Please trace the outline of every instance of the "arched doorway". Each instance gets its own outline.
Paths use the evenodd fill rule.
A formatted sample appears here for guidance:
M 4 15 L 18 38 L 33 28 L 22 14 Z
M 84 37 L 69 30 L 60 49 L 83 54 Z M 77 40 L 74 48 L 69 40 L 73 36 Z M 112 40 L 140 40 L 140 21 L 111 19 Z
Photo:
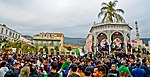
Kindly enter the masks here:
M 98 51 L 109 51 L 108 39 L 106 34 L 105 33 L 101 33 L 97 36 L 98 44 Z
M 122 33 L 118 32 L 114 32 L 111 36 L 111 42 L 112 40 L 111 45 L 111 50 L 113 51 L 115 50 L 118 51 L 126 49 L 124 47 L 124 35 L 123 37 Z

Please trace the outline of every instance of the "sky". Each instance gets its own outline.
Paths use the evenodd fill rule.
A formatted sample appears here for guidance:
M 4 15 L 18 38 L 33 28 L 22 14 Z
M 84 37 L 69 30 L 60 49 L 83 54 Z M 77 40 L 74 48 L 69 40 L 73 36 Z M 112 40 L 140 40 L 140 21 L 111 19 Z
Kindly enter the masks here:
M 0 22 L 1 24 L 5 24 L 9 27 L 19 32 L 23 35 L 30 35 L 32 36 L 41 32 L 57 32 L 62 33 L 67 37 L 72 37 L 85 38 L 88 34 L 91 27 L 94 21 L 98 24 L 101 20 L 102 19 L 98 19 L 97 15 L 100 11 L 102 1 L 103 2 L 108 2 L 111 0 L 0 0 Z M 149 31 L 150 27 L 149 25 L 150 19 L 150 15 L 149 17 L 150 12 L 149 8 L 150 0 L 117 0 L 119 1 L 116 7 L 116 8 L 120 8 L 124 10 L 126 12 L 125 13 L 121 15 L 123 16 L 127 23 L 133 28 L 132 33 L 132 37 L 134 40 L 135 36 L 135 21 L 138 21 L 139 27 L 140 36 L 143 37 L 150 37 L 150 33 Z

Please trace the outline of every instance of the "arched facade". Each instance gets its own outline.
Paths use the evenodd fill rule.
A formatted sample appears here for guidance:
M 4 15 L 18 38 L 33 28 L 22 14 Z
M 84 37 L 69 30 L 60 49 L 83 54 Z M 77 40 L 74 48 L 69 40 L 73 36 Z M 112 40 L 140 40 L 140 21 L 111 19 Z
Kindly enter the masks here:
M 112 45 L 116 44 L 116 48 L 118 48 L 120 50 L 126 51 L 126 53 L 128 52 L 127 47 L 128 43 L 131 42 L 131 38 L 130 40 L 131 35 L 131 31 L 132 29 L 128 24 L 124 23 L 106 23 L 100 24 L 102 23 L 96 23 L 98 24 L 93 24 L 93 25 L 90 31 L 93 37 L 93 42 L 95 51 L 97 51 L 97 48 L 99 45 L 100 44 L 100 46 L 103 46 L 99 43 L 103 42 L 103 41 L 107 42 L 107 43 L 109 46 L 109 51 L 108 49 L 109 53 L 114 49 L 112 49 Z

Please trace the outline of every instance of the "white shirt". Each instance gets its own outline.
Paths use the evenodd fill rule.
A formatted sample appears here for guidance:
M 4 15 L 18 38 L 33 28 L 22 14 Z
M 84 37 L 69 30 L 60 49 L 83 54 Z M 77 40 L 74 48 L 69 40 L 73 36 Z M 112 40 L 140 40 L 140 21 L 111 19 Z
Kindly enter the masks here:
M 4 77 L 5 73 L 10 70 L 6 67 L 1 67 L 0 70 L 0 77 Z

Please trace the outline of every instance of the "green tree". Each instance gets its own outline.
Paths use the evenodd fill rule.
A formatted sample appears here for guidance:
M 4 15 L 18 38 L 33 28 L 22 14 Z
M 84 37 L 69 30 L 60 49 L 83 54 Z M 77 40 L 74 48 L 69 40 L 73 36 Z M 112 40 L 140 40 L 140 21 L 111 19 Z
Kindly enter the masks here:
M 54 50 L 55 49 L 51 48 L 50 51 L 52 55 L 54 54 Z
M 2 38 L 0 38 L 0 44 L 4 43 L 3 42 Z
M 34 48 L 34 52 L 38 52 L 38 48 L 40 48 L 36 45 Z
M 108 3 L 103 2 L 101 6 L 102 6 L 99 14 L 98 15 L 98 19 L 100 16 L 104 16 L 102 20 L 102 23 L 107 22 L 125 22 L 124 18 L 118 13 L 123 13 L 124 15 L 124 11 L 121 9 L 117 9 L 115 8 L 118 1 L 116 0 L 112 1 L 111 1 Z
M 68 52 L 69 51 L 73 50 L 72 49 L 71 46 L 67 47 Z
M 44 48 L 46 52 L 48 52 L 48 48 L 45 44 L 44 47 L 42 48 Z
M 21 48 L 22 52 L 28 52 L 28 45 L 24 44 L 23 44 Z
M 22 46 L 21 42 L 14 42 L 13 44 L 12 42 L 12 47 L 15 48 L 16 48 L 16 52 L 18 52 L 21 48 L 21 44 Z
M 56 53 L 58 50 L 59 52 L 59 47 L 57 46 L 55 46 Z
M 28 51 L 33 52 L 34 50 L 34 46 L 30 46 L 32 45 L 28 46 L 30 47 L 30 50 Z

